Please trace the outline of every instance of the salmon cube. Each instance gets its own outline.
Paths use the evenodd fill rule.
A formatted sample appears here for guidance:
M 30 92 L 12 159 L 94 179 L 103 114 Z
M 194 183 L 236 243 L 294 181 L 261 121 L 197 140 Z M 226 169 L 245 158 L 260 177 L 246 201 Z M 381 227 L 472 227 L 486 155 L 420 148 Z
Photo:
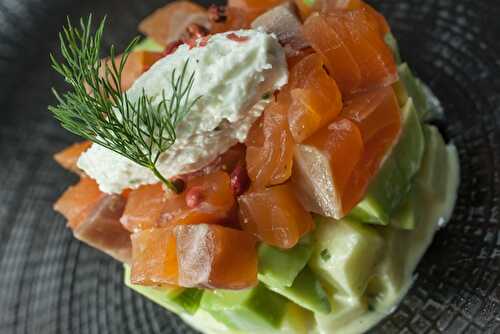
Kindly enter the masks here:
M 166 201 L 166 195 L 161 184 L 156 184 L 154 185 L 144 185 L 137 189 L 130 191 L 128 195 L 128 199 L 124 213 L 120 220 L 124 227 L 131 232 L 149 229 L 157 227 Z
M 147 285 L 178 285 L 178 268 L 176 248 L 176 240 L 173 228 L 168 227 L 166 228 L 161 228 L 138 231 L 132 235 L 132 255 L 131 282 L 134 284 Z
M 296 197 L 290 184 L 288 183 L 282 185 L 271 187 L 263 190 L 251 191 L 238 198 L 239 208 L 240 224 L 244 230 L 254 235 L 267 244 L 286 249 L 292 248 L 297 244 L 301 237 L 313 229 L 314 225 L 310 213 L 306 211 Z
M 158 9 L 140 23 L 138 30 L 161 45 L 167 46 L 171 42 L 181 39 L 185 33 L 187 27 L 191 24 L 199 24 L 209 29 L 210 26 L 206 9 L 190 1 L 174 1 L 161 8 Z
M 250 133 L 246 141 L 247 145 L 246 160 L 248 174 L 255 187 L 263 187 L 280 184 L 285 182 L 291 177 L 293 161 L 293 139 L 289 129 L 287 117 L 287 103 L 272 102 L 265 111 L 262 120 L 256 123 Z
M 291 98 L 292 102 L 288 112 L 288 118 L 290 129 L 295 141 L 299 143 L 305 140 L 318 130 L 333 121 L 340 112 L 342 108 L 342 99 L 341 94 L 335 82 L 325 71 L 323 67 L 324 63 L 322 57 L 317 54 L 313 54 L 302 59 L 291 71 L 289 89 L 291 89 Z
M 177 253 L 179 269 L 179 284 L 184 287 L 200 287 L 214 289 L 227 289 L 236 290 L 252 287 L 257 284 L 257 261 L 256 238 L 244 232 L 216 225 L 198 224 L 200 225 L 180 225 L 175 228 L 175 233 L 177 245 Z
M 218 171 L 211 174 L 196 177 L 188 181 L 184 193 L 170 197 L 165 201 L 160 218 L 160 226 L 165 226 L 185 224 L 213 224 L 218 223 L 228 218 L 235 203 L 235 197 L 232 190 L 230 177 L 226 172 Z
M 85 142 L 76 143 L 63 150 L 59 152 L 54 155 L 54 159 L 64 168 L 68 170 L 78 174 L 82 174 L 82 171 L 78 168 L 77 164 L 78 160 L 83 153 L 88 149 L 89 149 L 92 144 L 90 141 L 83 141 Z
M 389 48 L 385 43 L 379 27 L 372 10 L 362 6 L 362 8 L 350 11 L 337 11 L 326 14 L 317 13 L 310 16 L 304 24 L 304 31 L 307 38 L 315 50 L 324 57 L 326 66 L 338 85 L 343 95 L 347 96 L 377 88 L 389 86 L 398 80 L 398 75 L 395 61 Z
M 105 197 L 105 194 L 100 191 L 96 182 L 92 179 L 84 177 L 76 185 L 69 188 L 57 201 L 54 206 L 55 210 L 63 215 L 68 221 L 68 226 L 74 229 L 80 223 L 88 216 L 93 208 L 98 204 L 101 199 Z
M 131 247 L 130 232 L 124 229 L 119 220 L 125 207 L 126 199 L 119 195 L 107 195 L 102 198 L 85 219 L 75 227 L 73 232 L 75 237 L 91 246 L 104 252 L 113 257 L 121 262 L 130 263 L 131 259 Z

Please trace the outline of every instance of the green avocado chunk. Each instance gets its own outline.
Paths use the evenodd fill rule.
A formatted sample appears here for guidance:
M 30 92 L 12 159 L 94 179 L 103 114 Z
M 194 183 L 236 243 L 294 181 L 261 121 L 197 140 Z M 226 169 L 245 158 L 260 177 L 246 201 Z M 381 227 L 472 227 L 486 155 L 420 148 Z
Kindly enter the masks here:
M 323 218 L 314 233 L 316 238 L 314 253 L 309 264 L 314 272 L 320 280 L 325 282 L 334 288 L 336 295 L 348 298 L 354 297 L 358 298 L 362 297 L 371 276 L 381 257 L 384 246 L 384 241 L 374 226 L 364 224 L 352 219 L 346 218 L 337 221 L 329 218 Z
M 412 184 L 412 189 L 408 195 L 403 201 L 400 206 L 396 211 L 391 219 L 391 226 L 406 230 L 411 230 L 415 228 L 418 217 L 418 212 L 416 200 L 415 195 L 415 190 Z
M 258 254 L 259 256 L 259 280 L 271 287 L 291 287 L 297 276 L 306 265 L 312 253 L 311 237 L 306 236 L 293 248 L 285 250 L 270 246 L 263 243 L 259 246 Z
M 153 40 L 149 38 L 145 38 L 134 47 L 133 51 L 143 51 L 160 52 L 164 50 L 164 47 L 160 45 Z
M 402 60 L 400 53 L 398 44 L 396 39 L 392 33 L 390 32 L 388 32 L 385 36 L 384 38 L 385 42 L 389 47 L 392 51 L 397 64 L 399 64 L 403 61 Z
M 247 331 L 251 333 L 257 333 L 271 330 L 278 329 L 281 325 L 288 301 L 283 297 L 276 293 L 266 288 L 263 284 L 259 284 L 256 288 L 238 291 L 221 290 L 205 291 L 201 303 L 201 308 L 209 313 L 218 321 L 224 324 L 229 328 L 234 330 Z
M 398 71 L 399 77 L 403 85 L 406 92 L 406 96 L 413 99 L 414 104 L 420 119 L 425 119 L 429 111 L 429 102 L 423 87 L 423 83 L 419 79 L 415 77 L 407 63 L 404 63 L 398 66 Z
M 286 297 L 293 302 L 304 308 L 316 313 L 321 313 L 326 314 L 330 313 L 331 309 L 327 294 L 325 290 L 316 276 L 309 267 L 305 267 L 299 274 L 294 281 L 292 286 L 290 287 L 269 286 L 270 289 Z
M 388 225 L 395 210 L 401 203 L 408 194 L 411 189 L 412 179 L 419 170 L 424 152 L 425 144 L 423 133 L 419 118 L 413 104 L 412 99 L 409 99 L 402 110 L 403 124 L 402 134 L 398 142 L 391 152 L 382 166 L 378 174 L 369 186 L 366 196 L 351 212 L 350 216 L 365 223 Z
M 193 314 L 198 310 L 203 292 L 203 290 L 192 288 L 187 289 L 176 287 L 148 287 L 132 284 L 130 280 L 130 267 L 124 264 L 125 280 L 125 285 L 132 289 L 163 307 L 175 313 L 184 313 Z

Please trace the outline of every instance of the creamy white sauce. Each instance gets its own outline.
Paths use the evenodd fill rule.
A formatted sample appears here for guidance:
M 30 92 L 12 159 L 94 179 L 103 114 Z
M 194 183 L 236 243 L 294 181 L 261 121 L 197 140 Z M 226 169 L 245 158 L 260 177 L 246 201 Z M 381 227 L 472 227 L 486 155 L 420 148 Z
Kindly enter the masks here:
M 163 91 L 168 98 L 172 94 L 171 75 L 174 70 L 179 74 L 188 59 L 188 73 L 195 73 L 194 82 L 190 98 L 200 97 L 186 118 L 177 127 L 177 141 L 168 151 L 162 154 L 157 167 L 166 178 L 195 171 L 205 166 L 236 143 L 244 142 L 252 125 L 260 116 L 269 100 L 263 98 L 264 95 L 279 89 L 287 83 L 288 71 L 284 50 L 274 36 L 259 30 L 241 30 L 212 36 L 204 46 L 200 46 L 201 40 L 197 42 L 199 46 L 192 48 L 184 44 L 173 54 L 155 63 L 150 70 L 143 74 L 126 93 L 132 101 L 136 101 L 144 90 L 156 105 L 161 102 Z M 136 188 L 141 185 L 159 182 L 151 171 L 110 150 L 95 144 L 78 160 L 78 166 L 87 174 L 98 182 L 101 190 L 107 193 L 119 193 L 127 188 Z M 248 39 L 240 42 L 227 38 L 230 33 Z

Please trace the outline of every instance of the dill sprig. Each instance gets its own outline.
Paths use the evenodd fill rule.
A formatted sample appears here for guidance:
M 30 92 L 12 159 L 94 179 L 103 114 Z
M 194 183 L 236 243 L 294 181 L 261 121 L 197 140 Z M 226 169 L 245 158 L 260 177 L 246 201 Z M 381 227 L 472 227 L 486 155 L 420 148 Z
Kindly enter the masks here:
M 138 42 L 138 38 L 134 39 L 125 50 L 119 63 L 115 61 L 116 49 L 112 45 L 109 54 L 111 59 L 110 63 L 101 61 L 101 44 L 106 18 L 101 21 L 95 33 L 91 34 L 92 15 L 85 21 L 80 19 L 80 29 L 73 27 L 68 17 L 68 24 L 59 35 L 61 51 L 64 61 L 59 63 L 51 53 L 50 57 L 52 66 L 73 89 L 61 96 L 54 88 L 53 91 L 58 101 L 58 105 L 49 107 L 49 111 L 58 119 L 63 127 L 73 133 L 111 150 L 152 171 L 156 177 L 172 190 L 177 191 L 176 186 L 159 172 L 157 164 L 161 154 L 169 149 L 176 142 L 176 127 L 190 111 L 198 98 L 190 100 L 190 95 L 194 82 L 194 72 L 188 75 L 188 60 L 185 64 L 179 74 L 174 70 L 171 75 L 172 95 L 167 97 L 164 91 L 159 104 L 154 105 L 152 98 L 147 96 L 144 91 L 135 101 L 131 101 L 121 86 L 121 77 L 130 52 Z

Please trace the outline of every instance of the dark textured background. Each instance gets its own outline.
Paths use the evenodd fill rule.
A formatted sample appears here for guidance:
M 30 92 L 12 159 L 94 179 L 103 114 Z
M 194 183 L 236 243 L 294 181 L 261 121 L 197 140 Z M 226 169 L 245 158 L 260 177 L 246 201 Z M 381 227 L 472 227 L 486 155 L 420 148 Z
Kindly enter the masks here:
M 110 19 L 105 41 L 108 45 L 112 42 L 122 46 L 136 34 L 135 27 L 139 20 L 166 1 L 122 0 L 79 1 L 59 0 L 0 0 L 0 333 L 186 333 L 191 332 L 178 319 L 123 286 L 121 266 L 106 256 L 74 240 L 61 218 L 52 211 L 51 205 L 67 186 L 77 179 L 52 162 L 51 154 L 76 140 L 58 126 L 45 109 L 54 100 L 49 93 L 49 86 L 62 87 L 59 79 L 48 68 L 48 52 L 56 49 L 56 35 L 68 13 L 73 19 L 91 12 L 100 15 L 107 13 Z M 437 235 L 436 240 L 419 267 L 417 283 L 397 311 L 373 332 L 380 333 L 500 333 L 500 0 L 381 0 L 372 2 L 388 16 L 400 44 L 404 58 L 432 88 L 443 102 L 448 116 L 446 134 L 457 143 L 462 163 L 462 181 L 457 208 L 451 223 Z

